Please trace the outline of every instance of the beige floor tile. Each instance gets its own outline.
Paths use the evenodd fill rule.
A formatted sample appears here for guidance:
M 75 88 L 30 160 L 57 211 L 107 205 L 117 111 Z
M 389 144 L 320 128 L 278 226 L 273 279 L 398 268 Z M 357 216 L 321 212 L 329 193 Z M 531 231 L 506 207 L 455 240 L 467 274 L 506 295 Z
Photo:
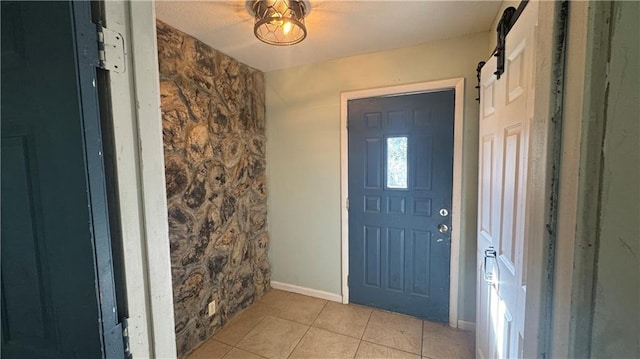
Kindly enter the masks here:
M 287 358 L 338 358 L 366 358 L 417 359 L 421 353 L 424 358 L 473 358 L 474 340 L 472 333 L 459 331 L 442 324 L 428 322 L 406 316 L 353 305 L 345 305 L 278 290 L 271 290 L 259 300 L 237 316 L 212 338 L 190 355 L 186 359 L 207 359 L 222 358 L 226 359 Z M 301 323 L 313 323 L 312 328 Z
M 280 301 L 286 298 L 290 293 L 285 291 L 275 289 L 271 289 L 255 303 L 258 303 L 266 305 L 271 305 Z
M 215 340 L 210 339 L 194 351 L 194 352 L 187 356 L 187 359 L 216 359 L 221 358 L 228 352 L 233 348 L 228 345 Z
M 328 302 L 312 326 L 328 330 L 329 331 L 341 334 L 360 339 L 362 336 L 372 311 L 371 309 L 364 307 L 352 305 L 346 305 L 332 302 Z
M 446 330 L 450 328 L 448 324 L 431 322 L 426 320 L 424 321 L 423 322 L 423 328 L 425 333 L 428 332 L 441 332 Z
M 226 354 L 223 358 L 224 359 L 262 359 L 265 358 L 252 353 L 236 348 L 234 348 Z
M 470 359 L 474 357 L 474 341 L 472 332 L 460 331 L 445 325 L 424 321 L 424 325 L 422 355 L 426 358 L 436 359 L 443 358 L 451 358 Z
M 230 345 L 236 345 L 245 336 L 269 313 L 269 309 L 261 303 L 255 303 L 234 318 L 215 334 L 213 338 Z
M 358 349 L 355 359 L 420 359 L 420 356 L 395 349 L 363 341 L 362 340 Z
M 374 310 L 363 335 L 363 340 L 408 352 L 416 354 L 421 354 L 422 328 L 422 321 L 416 318 L 402 315 Z
M 354 357 L 359 343 L 358 339 L 353 338 L 312 327 L 304 336 L 289 358 L 294 359 L 310 359 L 314 358 L 321 359 L 350 359 Z
M 265 300 L 264 303 L 271 308 L 271 315 L 284 319 L 290 320 L 307 325 L 311 325 L 325 305 L 327 301 L 294 293 L 287 293 L 284 295 L 277 293 Z
M 238 343 L 237 347 L 270 359 L 274 359 L 287 358 L 303 336 L 309 327 L 298 323 L 270 316 L 267 316 Z

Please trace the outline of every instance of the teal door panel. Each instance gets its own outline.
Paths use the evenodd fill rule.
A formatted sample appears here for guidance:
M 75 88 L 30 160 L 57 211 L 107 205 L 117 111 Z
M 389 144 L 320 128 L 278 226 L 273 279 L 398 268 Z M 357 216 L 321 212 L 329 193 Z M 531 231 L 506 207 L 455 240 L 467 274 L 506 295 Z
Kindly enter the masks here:
M 451 200 L 452 190 L 454 102 L 454 91 L 449 91 L 354 100 L 348 102 L 349 180 L 349 295 L 352 302 L 447 323 L 449 307 Z
M 89 27 L 91 10 L 88 2 L 3 2 L 1 6 L 2 23 L 1 192 L 1 250 L 2 358 L 124 358 L 122 333 L 116 308 L 104 174 L 96 84 L 95 65 L 88 60 L 87 43 L 97 47 L 94 24 L 91 32 L 82 32 L 82 26 Z

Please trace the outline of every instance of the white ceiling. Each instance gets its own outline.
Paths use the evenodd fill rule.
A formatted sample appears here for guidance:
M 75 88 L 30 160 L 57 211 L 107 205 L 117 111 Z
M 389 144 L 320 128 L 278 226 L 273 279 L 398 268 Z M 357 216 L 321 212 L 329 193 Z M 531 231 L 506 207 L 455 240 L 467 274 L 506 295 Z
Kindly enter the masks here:
M 285 47 L 280 47 L 264 44 L 253 36 L 253 17 L 248 13 L 245 0 L 225 1 L 156 1 L 157 18 L 170 25 L 197 38 L 214 48 L 264 72 L 372 52 L 392 49 L 489 30 L 492 22 L 500 8 L 501 1 L 381 1 L 377 0 L 361 1 L 310 0 L 311 10 L 305 20 L 308 34 L 304 41 L 296 45 Z

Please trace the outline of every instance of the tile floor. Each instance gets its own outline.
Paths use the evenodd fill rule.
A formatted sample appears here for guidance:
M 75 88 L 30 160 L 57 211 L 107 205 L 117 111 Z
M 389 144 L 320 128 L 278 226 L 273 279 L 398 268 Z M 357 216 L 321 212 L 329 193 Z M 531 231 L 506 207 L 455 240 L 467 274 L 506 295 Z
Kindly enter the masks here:
M 459 331 L 446 326 L 403 315 L 391 313 L 356 305 L 346 305 L 288 292 L 271 290 L 262 298 L 242 312 L 210 339 L 189 355 L 186 359 L 252 359 L 257 358 L 280 359 L 317 358 L 322 359 L 337 358 L 378 358 L 409 359 L 472 358 L 474 342 L 472 333 Z

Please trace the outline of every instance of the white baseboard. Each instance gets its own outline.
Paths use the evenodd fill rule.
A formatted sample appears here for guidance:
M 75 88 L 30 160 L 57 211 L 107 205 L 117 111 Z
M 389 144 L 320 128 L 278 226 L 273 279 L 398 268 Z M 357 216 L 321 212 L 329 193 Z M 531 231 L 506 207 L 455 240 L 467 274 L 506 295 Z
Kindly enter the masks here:
M 342 303 L 342 296 L 338 294 L 317 290 L 313 289 L 275 281 L 271 281 L 271 288 L 291 292 L 318 298 L 340 303 Z
M 475 333 L 475 322 L 471 322 L 460 320 L 458 320 L 458 328 L 462 330 L 474 331 Z

